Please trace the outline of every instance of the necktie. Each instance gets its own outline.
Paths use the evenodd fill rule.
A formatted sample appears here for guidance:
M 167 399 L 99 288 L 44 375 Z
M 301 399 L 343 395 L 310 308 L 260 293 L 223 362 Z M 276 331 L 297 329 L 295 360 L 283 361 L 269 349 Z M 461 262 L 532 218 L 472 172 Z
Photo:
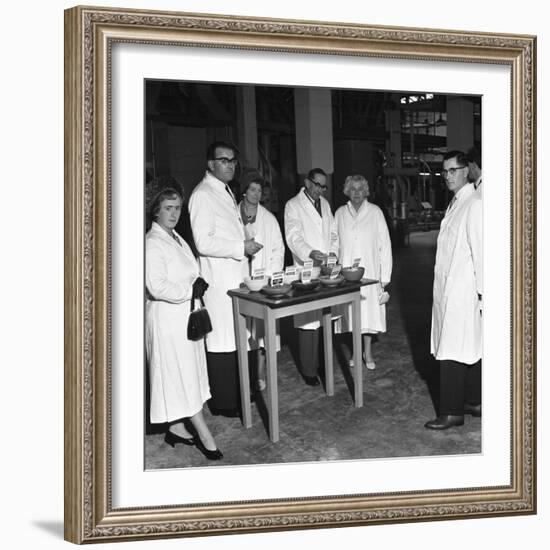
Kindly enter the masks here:
M 177 243 L 181 246 L 181 242 L 178 236 L 173 232 L 172 231 L 172 236 Z
M 227 184 L 225 185 L 225 189 L 231 198 L 234 203 L 235 201 L 235 199 L 233 194 L 231 190 Z
M 313 203 L 319 215 L 322 217 L 322 214 L 320 201 L 319 199 Z

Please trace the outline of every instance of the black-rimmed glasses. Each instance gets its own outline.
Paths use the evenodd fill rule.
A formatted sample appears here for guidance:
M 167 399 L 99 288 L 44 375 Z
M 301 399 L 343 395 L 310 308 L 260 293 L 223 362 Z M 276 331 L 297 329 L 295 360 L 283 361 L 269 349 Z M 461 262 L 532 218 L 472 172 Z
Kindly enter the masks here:
M 312 183 L 318 187 L 323 190 L 325 190 L 327 189 L 327 185 L 324 185 L 308 177 L 305 179 L 307 179 Z
M 462 166 L 458 167 L 454 167 L 447 169 L 449 170 L 445 169 L 441 170 L 441 174 L 444 178 L 448 176 L 446 175 L 454 176 L 458 170 L 464 169 L 465 168 L 469 168 L 466 166 Z
M 219 161 L 222 165 L 222 166 L 226 167 L 230 165 L 235 166 L 239 163 L 237 158 L 217 157 L 212 160 L 217 161 Z

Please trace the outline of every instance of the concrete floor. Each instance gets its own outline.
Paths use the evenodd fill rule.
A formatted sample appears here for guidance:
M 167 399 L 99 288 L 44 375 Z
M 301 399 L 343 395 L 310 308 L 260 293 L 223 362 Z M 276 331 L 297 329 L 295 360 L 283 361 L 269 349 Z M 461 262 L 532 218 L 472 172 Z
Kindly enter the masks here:
M 322 386 L 310 387 L 304 384 L 295 364 L 296 349 L 295 334 L 290 320 L 281 323 L 282 349 L 278 356 L 278 370 L 280 421 L 280 441 L 272 444 L 267 436 L 265 407 L 261 395 L 252 406 L 252 429 L 243 429 L 240 419 L 213 417 L 205 406 L 206 419 L 224 456 L 222 461 L 207 461 L 196 448 L 178 445 L 174 449 L 163 442 L 163 426 L 147 426 L 145 441 L 145 468 L 152 469 L 299 462 L 415 456 L 467 454 L 481 453 L 481 419 L 466 416 L 464 426 L 441 432 L 424 429 L 424 422 L 436 416 L 438 379 L 437 365 L 429 353 L 432 279 L 437 231 L 411 234 L 409 247 L 395 249 L 390 301 L 387 306 L 388 332 L 380 336 L 373 348 L 377 366 L 375 371 L 364 370 L 364 407 L 355 409 L 352 399 L 352 380 L 347 364 L 351 339 L 347 334 L 334 339 L 335 367 L 335 396 L 327 397 Z

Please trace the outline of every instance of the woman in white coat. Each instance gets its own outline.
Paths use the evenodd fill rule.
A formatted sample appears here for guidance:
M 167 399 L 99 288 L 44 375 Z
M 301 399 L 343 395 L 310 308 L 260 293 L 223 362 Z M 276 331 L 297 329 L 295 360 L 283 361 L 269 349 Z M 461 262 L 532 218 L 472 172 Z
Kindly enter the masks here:
M 261 205 L 263 179 L 260 173 L 255 170 L 248 170 L 243 173 L 240 182 L 243 199 L 239 205 L 246 238 L 254 238 L 257 242 L 262 244 L 263 248 L 249 259 L 249 275 L 253 274 L 254 270 L 263 268 L 268 277 L 274 272 L 282 270 L 284 266 L 284 245 L 280 228 L 275 216 Z M 265 375 L 265 355 L 263 321 L 258 319 L 247 318 L 247 322 L 251 336 L 249 340 L 251 349 L 258 349 L 257 387 L 261 392 L 266 388 Z
M 174 230 L 181 213 L 182 196 L 175 188 L 164 188 L 154 197 L 150 209 L 151 216 L 154 221 L 146 236 L 146 348 L 150 379 L 150 419 L 152 423 L 168 423 L 164 441 L 173 447 L 177 442 L 196 447 L 210 460 L 220 460 L 222 456 L 203 416 L 203 405 L 210 396 L 205 357 L 204 341 L 188 341 L 186 332 L 192 297 L 201 295 L 207 285 L 199 276 L 199 267 L 188 245 Z M 187 430 L 183 418 L 189 418 L 198 435 L 195 439 Z
M 361 258 L 360 266 L 365 268 L 365 278 L 379 280 L 378 284 L 365 286 L 361 290 L 361 332 L 363 336 L 363 359 L 368 369 L 374 370 L 375 366 L 372 350 L 372 335 L 386 331 L 386 314 L 384 300 L 384 288 L 390 283 L 392 268 L 392 258 L 391 243 L 386 222 L 381 209 L 377 206 L 368 202 L 369 188 L 367 180 L 361 175 L 351 175 L 346 178 L 343 193 L 351 199 L 337 210 L 335 217 L 339 240 L 339 260 L 342 266 L 351 266 L 355 258 Z M 345 307 L 345 314 L 341 320 L 343 333 L 352 331 L 351 307 Z

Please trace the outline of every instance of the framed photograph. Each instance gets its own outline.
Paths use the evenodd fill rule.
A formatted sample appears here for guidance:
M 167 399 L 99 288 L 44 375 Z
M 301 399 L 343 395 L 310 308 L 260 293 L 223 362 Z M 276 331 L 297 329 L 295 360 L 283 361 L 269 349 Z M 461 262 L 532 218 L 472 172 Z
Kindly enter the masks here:
M 536 37 L 530 36 L 373 26 L 75 6 L 65 12 L 65 539 L 84 543 L 527 514 L 536 513 L 535 348 L 536 300 L 535 261 L 536 186 L 535 161 Z M 243 403 L 243 420 L 204 409 L 204 417 L 225 456 L 214 461 L 196 445 L 175 445 L 165 420 L 153 417 L 146 321 L 146 238 L 150 200 L 163 187 L 178 187 L 186 204 L 214 160 L 236 167 L 227 188 L 243 218 L 247 218 L 245 180 L 251 169 L 262 175 L 262 203 L 284 229 L 284 208 L 308 178 L 321 187 L 332 211 L 344 206 L 343 183 L 351 173 L 366 176 L 372 201 L 386 213 L 395 264 L 390 286 L 377 293 L 388 317 L 388 330 L 373 347 L 379 364 L 367 359 L 366 370 L 347 366 L 351 342 L 335 328 L 333 381 L 307 386 L 297 367 L 293 321 L 279 319 L 277 370 L 265 388 L 253 386 L 252 416 Z M 437 366 L 430 352 L 432 279 L 437 235 L 451 198 L 443 182 L 450 169 L 443 159 L 450 150 L 471 148 L 482 167 L 483 271 L 482 414 L 470 413 L 462 425 L 449 430 L 426 430 L 424 425 L 437 411 Z M 222 158 L 204 153 L 212 142 L 239 144 Z M 279 406 L 274 438 L 273 403 L 278 397 Z M 187 242 L 196 232 L 191 219 L 188 235 L 177 229 Z M 286 267 L 294 262 L 287 249 Z M 362 378 L 362 392 L 354 391 Z

